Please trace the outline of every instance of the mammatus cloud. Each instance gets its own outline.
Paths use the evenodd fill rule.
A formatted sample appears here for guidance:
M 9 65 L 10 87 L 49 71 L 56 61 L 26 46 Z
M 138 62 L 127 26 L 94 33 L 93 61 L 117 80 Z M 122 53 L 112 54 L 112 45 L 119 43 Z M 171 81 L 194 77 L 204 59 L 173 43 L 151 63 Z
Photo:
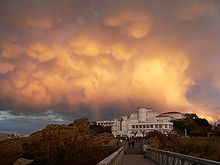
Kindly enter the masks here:
M 165 3 L 163 1 L 123 0 L 92 1 L 88 0 L 84 1 L 68 0 L 64 2 L 44 0 L 35 1 L 31 0 L 12 1 L 0 0 L 0 37 L 0 100 L 2 109 L 11 109 L 12 113 L 24 113 L 37 112 L 42 113 L 50 109 L 57 113 L 70 114 L 84 113 L 95 119 L 99 118 L 111 118 L 117 114 L 128 113 L 135 110 L 138 106 L 148 105 L 159 111 L 170 111 L 193 112 L 212 121 L 216 120 L 220 114 L 220 104 L 216 101 L 220 99 L 220 91 L 219 78 L 220 71 L 218 66 L 220 61 L 219 53 L 220 31 L 220 13 L 219 2 L 214 0 L 208 1 L 188 1 L 178 2 L 170 0 Z

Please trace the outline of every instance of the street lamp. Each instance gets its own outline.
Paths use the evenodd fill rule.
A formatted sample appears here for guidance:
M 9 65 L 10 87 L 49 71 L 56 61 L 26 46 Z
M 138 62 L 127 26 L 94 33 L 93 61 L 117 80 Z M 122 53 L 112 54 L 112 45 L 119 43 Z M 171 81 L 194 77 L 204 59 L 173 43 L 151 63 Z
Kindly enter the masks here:
M 185 138 L 187 135 L 187 131 L 188 130 L 184 129 L 185 134 Z

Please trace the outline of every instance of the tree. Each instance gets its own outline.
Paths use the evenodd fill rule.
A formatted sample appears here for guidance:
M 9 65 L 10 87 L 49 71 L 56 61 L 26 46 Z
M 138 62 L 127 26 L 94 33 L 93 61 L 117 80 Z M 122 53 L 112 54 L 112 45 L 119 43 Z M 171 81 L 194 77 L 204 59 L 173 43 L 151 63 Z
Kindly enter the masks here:
M 173 126 L 176 131 L 177 129 L 177 132 L 185 133 L 184 132 L 186 128 L 188 134 L 189 133 L 193 130 L 192 129 L 189 125 L 191 122 L 191 120 L 185 119 L 181 120 L 178 120 L 174 121 Z
M 194 122 L 200 126 L 204 127 L 209 126 L 210 126 L 210 125 L 206 119 L 197 118 L 193 120 L 195 121 Z

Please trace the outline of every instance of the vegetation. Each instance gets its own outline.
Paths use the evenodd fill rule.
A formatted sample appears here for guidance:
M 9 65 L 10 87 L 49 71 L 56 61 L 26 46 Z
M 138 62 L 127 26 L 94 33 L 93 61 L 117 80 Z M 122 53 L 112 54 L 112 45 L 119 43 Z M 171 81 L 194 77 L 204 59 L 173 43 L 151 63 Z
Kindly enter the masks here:
M 90 129 L 93 131 L 95 131 L 93 132 L 97 134 L 106 133 L 111 133 L 111 128 L 112 127 L 108 126 L 103 127 L 105 126 L 95 125 L 90 125 Z
M 219 133 L 218 130 L 212 131 L 211 130 L 211 126 L 206 119 L 196 118 L 195 119 L 191 118 L 185 118 L 187 119 L 175 120 L 173 126 L 175 131 L 176 131 L 178 135 L 184 135 L 186 129 L 188 137 L 184 137 L 166 136 L 159 132 L 150 132 L 147 137 L 151 147 L 160 149 L 174 152 L 193 156 L 212 160 L 220 161 L 220 137 L 217 137 L 218 133 Z M 207 137 L 208 133 L 209 133 L 212 132 L 212 135 L 216 135 L 216 137 Z
M 3 140 L 7 139 L 8 135 L 7 137 L 7 134 L 0 133 L 0 141 Z
M 207 132 L 211 130 L 211 126 L 206 119 L 196 118 L 195 119 L 189 118 L 185 118 L 187 119 L 183 119 L 174 121 L 173 125 L 174 129 L 178 134 L 182 135 L 186 132 L 183 132 L 186 130 L 188 135 L 197 136 L 207 136 Z
M 152 147 L 160 149 L 174 152 L 184 154 L 202 158 L 213 160 L 220 161 L 220 138 L 218 137 L 209 137 L 211 138 L 205 137 L 171 137 L 163 136 L 159 135 L 159 136 L 152 137 L 148 140 L 151 146 Z

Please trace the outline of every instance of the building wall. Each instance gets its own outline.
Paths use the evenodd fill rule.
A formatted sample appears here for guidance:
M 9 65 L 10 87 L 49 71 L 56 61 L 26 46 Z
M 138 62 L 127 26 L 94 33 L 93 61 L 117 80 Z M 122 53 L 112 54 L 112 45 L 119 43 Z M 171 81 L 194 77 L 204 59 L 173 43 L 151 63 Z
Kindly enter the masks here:
M 152 109 L 148 108 L 139 108 L 137 112 L 138 113 L 133 113 L 129 116 L 131 117 L 123 117 L 120 119 L 118 119 L 114 120 L 114 123 L 112 127 L 112 132 L 114 136 L 121 135 L 125 135 L 129 137 L 133 137 L 134 136 L 138 137 L 142 137 L 146 135 L 148 132 L 155 131 L 159 131 L 163 133 L 168 133 L 172 131 L 173 129 L 173 123 L 169 121 L 173 119 L 170 117 L 157 117 L 159 114 L 156 112 L 152 111 Z
M 111 126 L 112 133 L 114 136 L 123 135 L 130 137 L 141 137 L 145 136 L 148 132 L 154 131 L 158 131 L 163 133 L 165 134 L 169 133 L 173 131 L 173 125 L 172 120 L 180 119 L 184 118 L 184 115 L 180 113 L 176 112 L 171 112 L 159 114 L 160 113 L 155 112 L 150 108 L 141 107 L 140 109 L 139 107 L 137 112 L 133 113 L 132 112 L 130 116 L 123 116 L 119 119 L 111 120 L 98 121 L 94 122 L 98 125 L 105 126 Z
M 220 120 L 218 120 L 215 124 L 215 126 L 218 126 L 216 127 L 220 126 Z
M 105 120 L 101 121 L 96 121 L 95 123 L 96 125 L 107 126 L 112 126 L 114 122 L 113 120 Z

